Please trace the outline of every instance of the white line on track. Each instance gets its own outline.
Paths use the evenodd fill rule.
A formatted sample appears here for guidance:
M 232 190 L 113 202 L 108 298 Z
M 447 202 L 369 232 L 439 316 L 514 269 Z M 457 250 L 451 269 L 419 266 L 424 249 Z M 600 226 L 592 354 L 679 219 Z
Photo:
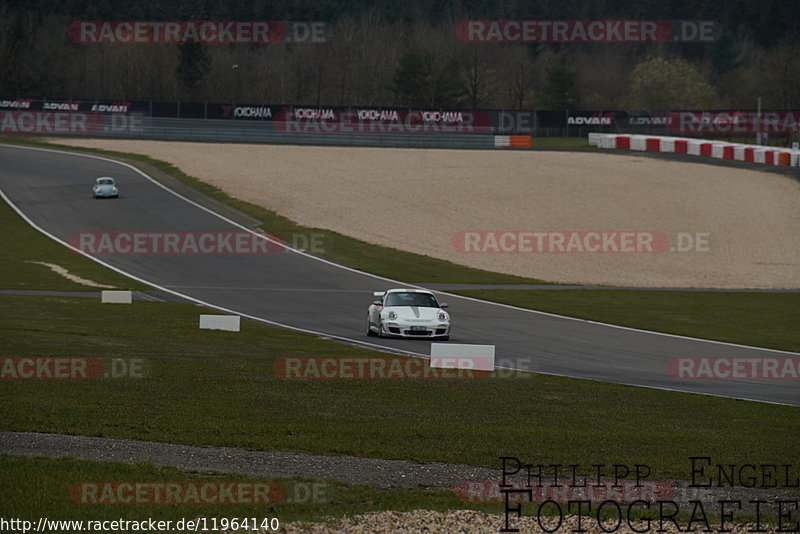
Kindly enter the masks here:
M 170 285 L 169 287 L 175 289 L 190 289 L 223 290 L 232 290 L 236 291 L 240 290 L 253 291 L 274 291 L 297 292 L 321 292 L 344 293 L 368 293 L 372 295 L 372 291 L 362 290 L 332 289 L 320 288 L 272 288 L 266 287 L 262 288 L 256 287 L 215 286 L 198 286 Z

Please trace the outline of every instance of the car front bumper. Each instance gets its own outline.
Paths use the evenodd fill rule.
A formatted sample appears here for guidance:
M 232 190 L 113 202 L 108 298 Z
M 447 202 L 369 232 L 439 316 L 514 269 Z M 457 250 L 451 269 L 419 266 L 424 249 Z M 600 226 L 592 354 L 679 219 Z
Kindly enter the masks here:
M 102 190 L 94 190 L 93 193 L 95 197 L 101 197 L 108 198 L 117 197 L 119 193 L 118 191 Z
M 383 324 L 383 334 L 390 336 L 408 338 L 433 338 L 449 336 L 450 332 L 450 324 L 446 323 L 410 324 L 399 322 L 387 322 Z

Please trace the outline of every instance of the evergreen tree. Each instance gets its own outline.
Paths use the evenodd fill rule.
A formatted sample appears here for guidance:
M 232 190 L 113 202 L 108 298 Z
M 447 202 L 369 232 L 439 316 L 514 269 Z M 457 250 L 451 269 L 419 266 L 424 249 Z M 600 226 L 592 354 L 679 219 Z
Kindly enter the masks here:
M 211 67 L 211 58 L 204 44 L 189 43 L 178 45 L 179 53 L 179 62 L 177 68 L 177 73 L 181 86 L 190 93 L 199 86 L 201 82 L 209 71 Z
M 399 66 L 394 75 L 394 83 L 391 89 L 395 93 L 398 103 L 402 105 L 422 107 L 429 105 L 429 98 L 434 77 L 433 68 L 433 54 L 420 49 L 410 49 L 401 58 Z
M 542 96 L 545 106 L 551 109 L 580 109 L 580 100 L 578 79 L 578 75 L 575 69 L 570 63 L 567 54 L 562 53 L 551 66 L 547 70 L 546 81 Z

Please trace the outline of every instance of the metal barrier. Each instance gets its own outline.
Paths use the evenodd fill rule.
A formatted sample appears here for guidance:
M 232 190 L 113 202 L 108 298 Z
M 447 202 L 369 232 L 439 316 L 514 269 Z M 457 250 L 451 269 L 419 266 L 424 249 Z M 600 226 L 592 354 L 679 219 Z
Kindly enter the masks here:
M 467 148 L 478 149 L 495 147 L 495 136 L 490 133 L 457 133 L 430 131 L 422 131 L 418 133 L 403 133 L 326 131 L 286 131 L 285 123 L 274 121 L 239 121 L 208 119 L 179 119 L 138 116 L 130 115 L 127 120 L 118 120 L 117 124 L 106 122 L 103 127 L 88 131 L 82 136 L 179 141 L 228 142 L 261 144 L 328 145 L 381 147 L 450 148 Z

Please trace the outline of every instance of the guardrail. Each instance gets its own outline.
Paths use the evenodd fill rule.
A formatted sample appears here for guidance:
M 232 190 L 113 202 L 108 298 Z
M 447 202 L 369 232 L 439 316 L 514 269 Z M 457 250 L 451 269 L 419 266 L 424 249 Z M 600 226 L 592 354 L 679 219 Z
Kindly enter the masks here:
M 141 117 L 137 120 L 118 128 L 104 127 L 101 131 L 87 132 L 86 136 L 179 141 L 229 142 L 244 143 L 330 145 L 386 147 L 480 148 L 495 148 L 495 136 L 491 134 L 426 131 L 418 133 L 351 132 L 343 131 L 288 131 L 277 122 L 234 121 L 210 119 L 180 119 Z
M 169 119 L 218 120 L 236 122 L 277 123 L 277 129 L 282 121 L 291 120 L 303 123 L 309 120 L 341 126 L 396 127 L 391 133 L 409 133 L 420 124 L 441 128 L 464 126 L 476 133 L 503 135 L 528 135 L 536 137 L 584 137 L 589 133 L 625 133 L 661 136 L 684 136 L 740 139 L 765 134 L 795 139 L 800 133 L 800 110 L 751 110 L 743 109 L 713 110 L 641 110 L 457 109 L 421 108 L 406 106 L 326 106 L 316 105 L 215 102 L 143 101 L 50 98 L 0 95 L 0 117 L 7 112 L 43 113 L 56 114 L 63 112 L 92 115 L 136 116 Z M 0 133 L 4 133 L 5 123 L 0 119 Z
M 462 125 L 404 124 L 405 131 L 394 131 L 390 125 L 372 124 L 357 124 L 321 121 L 235 121 L 215 119 L 182 119 L 151 117 L 138 114 L 102 114 L 87 112 L 13 111 L 9 112 L 0 111 L 0 134 L 35 134 L 177 141 L 226 142 L 263 144 L 337 145 L 377 147 L 462 148 L 482 149 L 489 148 L 530 148 L 532 136 L 512 136 L 496 135 L 488 129 L 478 129 Z
M 690 138 L 638 135 L 590 133 L 588 137 L 590 146 L 595 146 L 599 148 L 657 152 L 678 153 L 707 157 L 752 162 L 770 165 L 787 166 L 800 166 L 800 151 L 786 148 L 763 146 Z

